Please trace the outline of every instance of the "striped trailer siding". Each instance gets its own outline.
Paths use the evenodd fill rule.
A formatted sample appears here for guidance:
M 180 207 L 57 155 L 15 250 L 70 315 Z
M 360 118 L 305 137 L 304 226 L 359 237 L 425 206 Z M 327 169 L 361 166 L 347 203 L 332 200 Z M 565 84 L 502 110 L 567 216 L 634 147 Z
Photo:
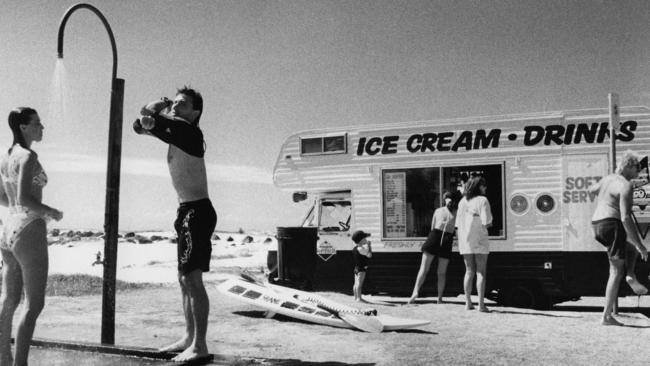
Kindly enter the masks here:
M 556 155 L 548 156 L 526 157 L 521 158 L 518 165 L 509 165 L 509 177 L 508 182 L 510 195 L 519 194 L 527 197 L 533 203 L 537 195 L 541 192 L 549 193 L 559 201 L 562 185 L 562 163 L 560 157 Z M 516 218 L 511 214 L 509 221 L 509 231 L 512 236 L 512 246 L 504 249 L 511 251 L 526 250 L 548 251 L 563 250 L 563 239 L 560 215 L 539 215 L 534 210 L 530 210 L 525 214 Z M 523 221 L 528 217 L 536 217 Z
M 373 181 L 373 182 L 362 187 L 357 188 L 353 190 L 353 222 L 357 228 L 361 228 L 371 234 L 372 238 L 381 238 L 381 232 L 380 224 L 381 220 L 381 209 L 378 197 L 381 197 L 380 188 L 378 181 Z

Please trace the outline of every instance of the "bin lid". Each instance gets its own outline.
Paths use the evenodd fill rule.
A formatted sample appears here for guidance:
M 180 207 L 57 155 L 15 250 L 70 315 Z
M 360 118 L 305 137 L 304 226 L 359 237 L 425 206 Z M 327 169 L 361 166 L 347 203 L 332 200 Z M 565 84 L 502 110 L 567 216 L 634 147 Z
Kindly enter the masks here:
M 277 239 L 284 238 L 313 238 L 317 236 L 317 227 L 277 227 Z

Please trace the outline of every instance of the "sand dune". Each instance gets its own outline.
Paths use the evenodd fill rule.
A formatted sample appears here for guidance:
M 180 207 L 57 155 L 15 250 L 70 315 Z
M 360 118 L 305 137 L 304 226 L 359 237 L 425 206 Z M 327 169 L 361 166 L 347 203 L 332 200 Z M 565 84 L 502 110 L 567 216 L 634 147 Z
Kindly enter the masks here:
M 118 244 L 117 279 L 130 282 L 171 283 L 177 281 L 176 272 L 176 245 L 174 241 L 175 235 L 168 232 L 142 232 L 134 234 L 146 238 L 162 237 L 163 239 L 144 244 L 128 241 L 129 238 L 120 238 Z M 217 232 L 213 244 L 211 271 L 203 276 L 206 281 L 223 279 L 229 268 L 239 267 L 250 268 L 257 268 L 266 267 L 267 249 L 277 247 L 276 239 L 272 236 L 261 234 L 238 234 Z M 104 248 L 104 240 L 95 236 L 88 236 L 72 241 L 61 240 L 60 243 L 55 242 L 49 246 L 50 264 L 49 273 L 72 274 L 77 273 L 103 277 L 103 265 L 95 264 L 98 251 L 103 259 Z

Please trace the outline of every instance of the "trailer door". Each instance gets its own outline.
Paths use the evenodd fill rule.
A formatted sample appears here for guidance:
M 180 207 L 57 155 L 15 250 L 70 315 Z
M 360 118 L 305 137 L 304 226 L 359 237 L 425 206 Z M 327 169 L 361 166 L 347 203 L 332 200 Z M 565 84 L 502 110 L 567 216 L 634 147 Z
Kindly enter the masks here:
M 589 187 L 599 181 L 609 171 L 608 154 L 594 154 L 584 155 L 572 154 L 564 156 L 563 173 L 563 185 L 562 189 L 563 215 L 564 249 L 571 252 L 594 251 L 603 251 L 603 247 L 595 241 L 591 226 L 591 217 L 595 209 L 597 194 L 589 192 Z
M 319 256 L 325 261 L 337 250 L 351 250 L 352 246 L 350 238 L 351 216 L 351 191 L 341 191 L 343 192 L 322 193 L 319 201 L 318 214 L 318 241 L 317 245 Z M 320 256 L 323 251 L 325 255 Z

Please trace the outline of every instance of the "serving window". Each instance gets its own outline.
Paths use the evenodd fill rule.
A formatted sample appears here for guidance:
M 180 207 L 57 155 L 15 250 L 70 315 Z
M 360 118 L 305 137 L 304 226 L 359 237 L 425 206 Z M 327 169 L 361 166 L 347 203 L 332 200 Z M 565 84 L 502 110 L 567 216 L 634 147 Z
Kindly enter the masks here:
M 403 169 L 387 169 L 382 171 L 383 237 L 387 239 L 426 238 L 429 233 L 434 210 L 441 206 L 443 192 L 462 191 L 466 178 L 476 175 L 482 175 L 486 180 L 488 188 L 486 195 L 491 207 L 493 218 L 493 226 L 487 231 L 492 238 L 504 237 L 504 205 L 503 164 L 413 168 Z

